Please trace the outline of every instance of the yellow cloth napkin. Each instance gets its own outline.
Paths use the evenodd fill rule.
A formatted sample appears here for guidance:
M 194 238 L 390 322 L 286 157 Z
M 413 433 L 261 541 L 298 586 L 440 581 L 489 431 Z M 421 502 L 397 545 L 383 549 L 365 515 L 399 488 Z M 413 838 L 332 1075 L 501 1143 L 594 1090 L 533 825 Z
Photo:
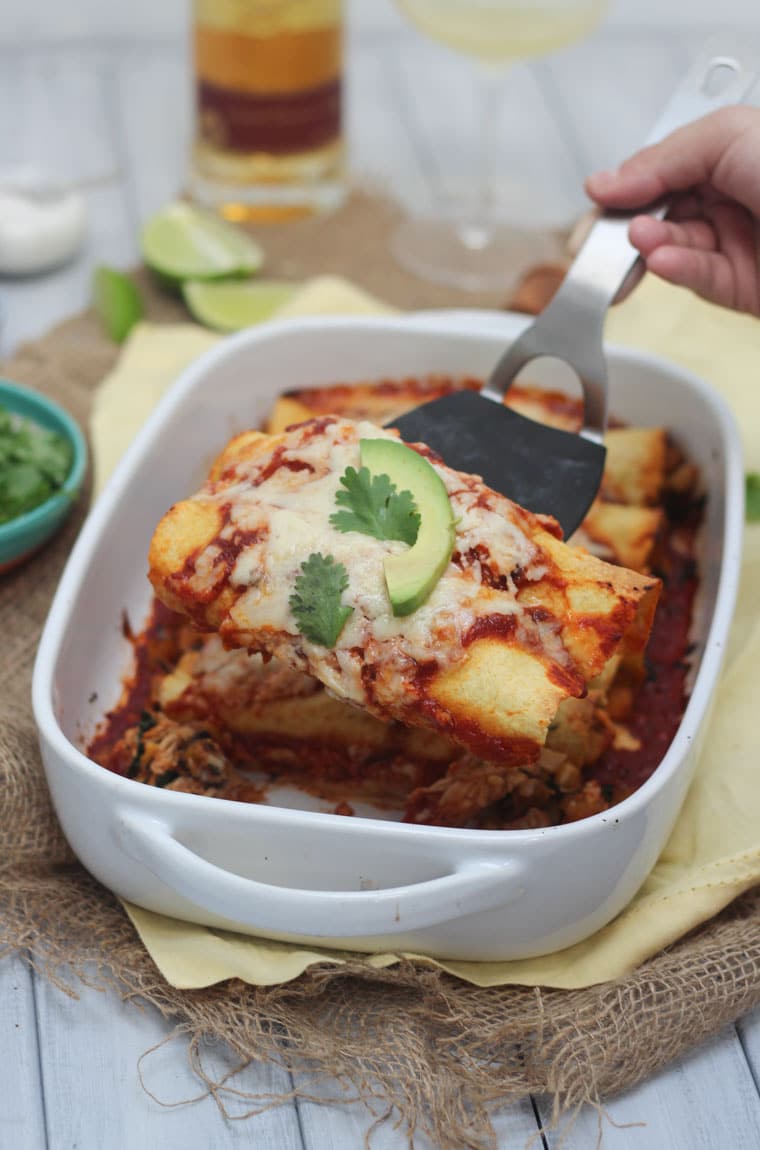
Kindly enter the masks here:
M 740 598 L 726 665 L 697 772 L 675 829 L 658 863 L 632 902 L 613 922 L 585 941 L 557 953 L 529 960 L 495 963 L 425 960 L 479 986 L 513 983 L 575 988 L 620 976 L 713 915 L 760 879 L 760 776 L 756 762 L 756 728 L 760 696 L 760 526 L 747 527 Z M 690 368 L 712 382 L 728 399 L 740 423 L 748 469 L 760 470 L 760 322 L 723 312 L 649 277 L 630 298 L 610 315 L 606 334 L 611 341 L 647 348 Z M 181 922 L 129 905 L 125 908 L 150 954 L 167 980 L 177 987 L 199 988 L 234 976 L 263 986 L 295 978 L 314 962 L 345 962 L 346 952 L 284 944 Z M 152 326 L 142 323 L 129 338 L 117 368 L 103 383 L 94 408 L 92 432 L 98 490 L 126 445 L 181 369 L 217 338 L 191 325 Z M 323 278 L 306 285 L 286 306 L 287 315 L 344 313 L 390 310 L 343 281 Z M 374 967 L 392 964 L 398 956 L 388 953 L 362 959 Z

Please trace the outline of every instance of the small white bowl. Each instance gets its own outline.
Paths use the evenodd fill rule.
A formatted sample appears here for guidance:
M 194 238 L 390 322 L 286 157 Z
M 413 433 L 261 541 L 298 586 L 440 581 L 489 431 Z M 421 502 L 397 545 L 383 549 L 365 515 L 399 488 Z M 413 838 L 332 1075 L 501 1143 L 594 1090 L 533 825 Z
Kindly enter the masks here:
M 708 498 L 700 555 L 700 591 L 693 632 L 695 673 L 690 701 L 676 736 L 656 772 L 637 792 L 613 809 L 578 822 L 539 830 L 482 831 L 401 824 L 386 814 L 349 818 L 309 808 L 308 796 L 283 788 L 270 792 L 269 805 L 252 805 L 161 790 L 110 773 L 89 760 L 80 749 L 104 712 L 116 703 L 131 651 L 121 629 L 124 609 L 135 628 L 146 618 L 151 592 L 145 574 L 149 539 L 162 512 L 201 483 L 211 459 L 235 431 L 260 424 L 278 393 L 295 387 L 439 373 L 484 376 L 527 321 L 522 316 L 470 312 L 391 318 L 313 319 L 274 323 L 246 331 L 219 344 L 184 373 L 130 448 L 88 520 L 63 575 L 39 648 L 32 695 L 49 786 L 65 835 L 86 867 L 116 894 L 152 910 L 210 925 L 275 938 L 365 951 L 402 950 L 460 959 L 493 960 L 537 955 L 567 946 L 597 931 L 626 905 L 648 874 L 669 835 L 690 781 L 718 675 L 736 594 L 742 537 L 743 475 L 737 429 L 723 401 L 700 379 L 655 357 L 629 350 L 609 348 L 612 410 L 627 423 L 668 426 L 700 469 Z
M 86 230 L 86 210 L 84 197 L 79 190 L 65 187 L 51 177 L 30 167 L 0 169 L 0 274 L 22 276 L 38 274 L 55 268 L 72 258 L 82 246 Z

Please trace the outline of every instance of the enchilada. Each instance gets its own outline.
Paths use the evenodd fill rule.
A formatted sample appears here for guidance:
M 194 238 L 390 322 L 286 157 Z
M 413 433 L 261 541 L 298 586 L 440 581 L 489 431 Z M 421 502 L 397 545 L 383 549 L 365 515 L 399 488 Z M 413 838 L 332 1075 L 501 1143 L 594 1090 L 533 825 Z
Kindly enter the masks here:
M 340 488 L 350 470 L 359 474 L 363 443 L 398 443 L 397 434 L 368 423 L 322 415 L 274 436 L 250 432 L 234 439 L 213 466 L 209 480 L 194 497 L 175 505 L 159 524 L 149 550 L 150 577 L 159 599 L 207 631 L 217 631 L 225 644 L 274 656 L 293 669 L 316 677 L 334 695 L 384 720 L 428 727 L 459 742 L 481 758 L 513 766 L 536 761 L 562 701 L 582 697 L 612 659 L 640 654 L 647 640 L 659 590 L 658 579 L 612 565 L 560 541 L 555 521 L 531 514 L 485 486 L 478 477 L 454 472 L 420 444 L 414 449 L 440 481 L 451 511 L 453 538 L 449 558 L 424 601 L 399 618 L 387 578 L 389 563 L 398 563 L 410 549 L 408 540 L 377 538 L 358 525 L 346 529 L 339 522 Z M 315 608 L 324 613 L 329 603 L 342 622 L 327 633 L 308 628 L 298 610 L 299 586 L 313 570 L 323 574 Z M 420 533 L 434 508 L 419 507 Z M 340 569 L 340 588 L 333 575 Z
M 628 433 L 628 465 L 616 469 L 612 447 L 602 494 L 573 541 L 607 561 L 664 577 L 665 589 L 645 659 L 640 640 L 612 655 L 581 697 L 568 697 L 556 709 L 536 758 L 529 762 L 491 761 L 464 749 L 449 733 L 385 720 L 333 697 L 314 677 L 242 649 L 225 649 L 218 634 L 203 631 L 158 603 L 143 632 L 132 636 L 136 670 L 126 679 L 122 701 L 107 717 L 90 747 L 91 756 L 108 768 L 152 785 L 253 802 L 264 801 L 273 780 L 310 791 L 338 813 L 351 815 L 358 801 L 400 811 L 407 821 L 496 828 L 541 826 L 585 817 L 620 801 L 643 781 L 656 762 L 685 705 L 689 620 L 697 581 L 693 555 L 699 509 L 694 470 L 662 429 L 615 428 Z M 276 403 L 266 429 L 278 432 L 283 418 L 312 418 L 330 410 L 339 415 L 385 422 L 391 413 L 469 381 L 432 379 L 385 381 L 294 393 Z M 525 389 L 526 414 L 577 427 L 580 406 L 567 396 Z M 626 473 L 634 481 L 625 483 L 614 477 Z

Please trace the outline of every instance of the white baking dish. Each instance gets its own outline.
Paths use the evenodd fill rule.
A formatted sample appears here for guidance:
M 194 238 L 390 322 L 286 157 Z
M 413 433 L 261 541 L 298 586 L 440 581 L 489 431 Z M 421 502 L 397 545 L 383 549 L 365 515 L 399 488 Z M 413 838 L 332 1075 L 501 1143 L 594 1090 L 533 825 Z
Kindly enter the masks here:
M 735 598 L 742 536 L 743 480 L 739 440 L 732 418 L 721 399 L 694 376 L 653 357 L 622 349 L 610 349 L 612 410 L 631 424 L 669 426 L 698 465 L 709 496 L 701 552 L 701 591 L 695 627 L 694 691 L 677 735 L 657 771 L 641 789 L 613 810 L 567 826 L 527 831 L 478 831 L 401 824 L 386 814 L 350 818 L 323 812 L 301 792 L 275 790 L 264 806 L 169 792 L 113 775 L 92 762 L 79 750 L 106 709 L 115 703 L 131 653 L 121 629 L 125 609 L 134 627 L 146 617 L 150 594 L 145 572 L 149 538 L 167 506 L 197 487 L 215 453 L 235 431 L 260 423 L 277 393 L 289 388 L 440 372 L 484 376 L 525 321 L 522 317 L 481 313 L 440 313 L 408 317 L 300 320 L 262 326 L 226 340 L 186 371 L 137 438 L 89 517 L 67 565 L 41 641 L 35 669 L 33 699 L 49 786 L 65 835 L 86 867 L 116 894 L 152 910 L 202 923 L 277 938 L 366 951 L 401 950 L 468 959 L 500 959 L 540 954 L 572 944 L 606 924 L 633 897 L 664 845 L 688 787 L 720 665 Z

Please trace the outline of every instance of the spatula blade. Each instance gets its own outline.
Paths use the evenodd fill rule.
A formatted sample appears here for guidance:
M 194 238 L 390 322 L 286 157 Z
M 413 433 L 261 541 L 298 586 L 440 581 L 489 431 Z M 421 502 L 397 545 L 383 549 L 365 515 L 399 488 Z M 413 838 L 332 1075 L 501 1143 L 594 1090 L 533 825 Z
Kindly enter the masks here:
M 599 490 L 606 452 L 604 447 L 582 436 L 543 425 L 473 391 L 459 391 L 427 403 L 392 421 L 405 442 L 423 442 L 439 454 L 449 467 L 481 476 L 486 484 L 529 510 L 554 516 L 559 522 L 567 539 L 580 525 Z

